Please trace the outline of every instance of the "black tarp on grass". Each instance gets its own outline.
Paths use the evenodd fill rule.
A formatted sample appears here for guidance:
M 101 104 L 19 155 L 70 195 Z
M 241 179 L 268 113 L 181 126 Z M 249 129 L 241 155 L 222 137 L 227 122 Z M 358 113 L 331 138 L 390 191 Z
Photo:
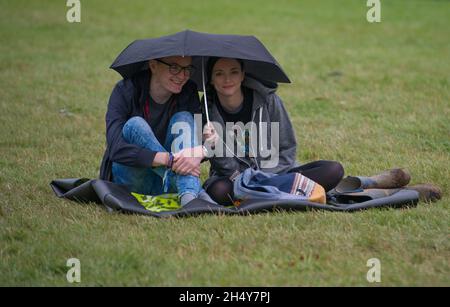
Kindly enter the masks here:
M 170 217 L 168 216 L 180 217 L 204 214 L 239 214 L 243 215 L 253 213 L 278 211 L 276 210 L 304 211 L 314 209 L 333 211 L 349 212 L 380 207 L 401 208 L 415 206 L 419 199 L 418 191 L 410 190 L 399 190 L 389 196 L 373 199 L 369 197 L 358 197 L 352 198 L 347 195 L 345 198 L 346 203 L 337 203 L 336 199 L 331 203 L 325 205 L 306 201 L 288 200 L 269 201 L 263 200 L 249 200 L 243 201 L 239 207 L 228 208 L 199 199 L 195 199 L 180 209 L 171 211 L 155 212 L 148 210 L 138 202 L 138 200 L 123 186 L 107 181 L 96 179 L 76 178 L 74 179 L 60 179 L 52 181 L 50 184 L 56 196 L 78 202 L 84 203 L 89 202 L 93 202 L 104 205 L 106 209 L 110 212 L 118 211 L 124 213 L 146 215 L 156 217 Z

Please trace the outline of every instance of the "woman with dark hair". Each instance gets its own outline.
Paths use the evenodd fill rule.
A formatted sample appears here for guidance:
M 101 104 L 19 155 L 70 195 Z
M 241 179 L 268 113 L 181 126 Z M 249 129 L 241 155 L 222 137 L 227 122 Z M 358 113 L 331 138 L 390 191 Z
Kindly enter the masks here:
M 211 157 L 210 177 L 203 186 L 214 201 L 226 205 L 231 204 L 233 196 L 233 186 L 232 181 L 235 176 L 250 167 L 271 173 L 280 174 L 291 172 L 298 172 L 323 186 L 326 192 L 333 189 L 343 177 L 344 171 L 340 163 L 333 161 L 316 161 L 299 166 L 296 162 L 296 140 L 291 122 L 281 99 L 276 93 L 277 84 L 265 84 L 245 74 L 245 68 L 241 60 L 228 58 L 210 58 L 207 65 L 208 86 L 207 93 L 209 116 L 211 123 L 204 132 L 204 136 L 207 142 L 215 142 L 214 152 L 217 153 L 219 148 L 222 155 Z M 229 142 L 231 134 L 234 136 L 234 143 Z M 264 144 L 271 148 L 264 148 Z
M 181 206 L 198 197 L 211 200 L 203 190 L 199 179 L 200 171 L 200 164 L 204 156 L 204 149 L 197 137 L 193 114 L 200 113 L 198 93 L 195 84 L 189 80 L 194 68 L 191 64 L 191 57 L 174 56 L 165 58 L 150 60 L 148 64 L 148 69 L 137 74 L 131 79 L 125 79 L 118 82 L 111 95 L 106 115 L 106 131 L 107 147 L 102 162 L 99 178 L 127 186 L 130 191 L 150 195 L 156 195 L 168 192 L 175 192 L 179 194 Z

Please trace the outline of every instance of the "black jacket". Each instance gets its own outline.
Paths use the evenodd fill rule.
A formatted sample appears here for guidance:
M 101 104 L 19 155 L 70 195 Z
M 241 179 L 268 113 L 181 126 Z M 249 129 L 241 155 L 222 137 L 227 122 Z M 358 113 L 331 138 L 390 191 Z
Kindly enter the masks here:
M 136 116 L 144 117 L 144 106 L 149 94 L 150 71 L 146 70 L 129 79 L 123 79 L 117 83 L 111 94 L 106 115 L 106 149 L 101 163 L 99 179 L 112 181 L 112 161 L 133 167 L 151 167 L 156 152 L 128 143 L 123 139 L 122 132 L 123 127 L 130 118 Z M 196 84 L 189 80 L 184 86 L 182 91 L 174 97 L 174 106 L 170 111 L 172 114 L 180 111 L 187 111 L 193 114 L 197 113 L 201 113 L 199 99 Z

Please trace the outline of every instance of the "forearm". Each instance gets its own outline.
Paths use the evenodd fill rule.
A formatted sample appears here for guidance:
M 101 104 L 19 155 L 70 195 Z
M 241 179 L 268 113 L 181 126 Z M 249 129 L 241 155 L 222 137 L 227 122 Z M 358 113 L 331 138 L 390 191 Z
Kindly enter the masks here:
M 153 160 L 152 167 L 165 166 L 167 166 L 169 161 L 169 153 L 165 152 L 157 152 Z

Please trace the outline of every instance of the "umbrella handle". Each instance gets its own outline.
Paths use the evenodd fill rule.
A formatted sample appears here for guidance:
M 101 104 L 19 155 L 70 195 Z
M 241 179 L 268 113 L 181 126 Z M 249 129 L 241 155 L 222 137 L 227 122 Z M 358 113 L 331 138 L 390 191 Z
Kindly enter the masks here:
M 204 57 L 202 57 L 202 78 L 203 88 L 204 98 L 205 110 L 207 121 L 208 126 L 210 125 L 209 114 L 207 103 L 207 99 L 205 83 L 205 78 L 204 73 L 205 75 L 204 62 Z

